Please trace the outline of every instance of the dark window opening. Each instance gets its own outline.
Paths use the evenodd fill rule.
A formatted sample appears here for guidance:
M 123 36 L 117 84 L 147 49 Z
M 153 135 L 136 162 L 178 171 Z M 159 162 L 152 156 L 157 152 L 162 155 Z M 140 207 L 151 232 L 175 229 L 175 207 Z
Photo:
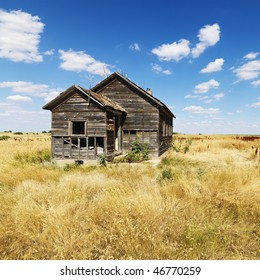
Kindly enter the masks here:
M 87 147 L 87 143 L 86 138 L 80 138 L 80 147 L 82 148 L 86 148 Z
M 63 144 L 66 145 L 70 145 L 70 138 L 64 138 L 63 140 Z
M 71 143 L 72 147 L 77 147 L 78 145 L 78 138 L 71 138 Z
M 91 150 L 96 151 L 97 154 L 100 154 L 104 152 L 104 137 L 89 137 L 88 140 L 88 150 Z
M 104 151 L 104 137 L 97 137 L 96 140 L 96 146 L 97 154 L 102 154 Z
M 77 122 L 72 122 L 72 134 L 80 135 L 84 135 L 85 133 L 85 122 L 83 121 L 75 121 Z
M 87 143 L 86 138 L 71 138 L 71 146 L 74 148 L 79 148 L 79 144 L 80 146 L 80 148 L 85 148 L 87 147 Z
M 97 147 L 105 148 L 104 147 L 104 137 L 97 137 L 96 139 L 96 143 Z
M 90 150 L 94 150 L 95 143 L 94 138 L 95 137 L 89 137 L 88 140 L 88 149 Z

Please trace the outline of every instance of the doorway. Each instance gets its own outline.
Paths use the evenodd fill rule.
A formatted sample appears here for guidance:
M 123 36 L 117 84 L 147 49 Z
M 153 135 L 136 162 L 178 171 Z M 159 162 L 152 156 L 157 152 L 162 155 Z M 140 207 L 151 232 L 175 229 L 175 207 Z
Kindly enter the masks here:
M 115 115 L 114 132 L 115 149 L 116 152 L 121 153 L 122 149 L 122 120 L 121 116 L 117 116 Z

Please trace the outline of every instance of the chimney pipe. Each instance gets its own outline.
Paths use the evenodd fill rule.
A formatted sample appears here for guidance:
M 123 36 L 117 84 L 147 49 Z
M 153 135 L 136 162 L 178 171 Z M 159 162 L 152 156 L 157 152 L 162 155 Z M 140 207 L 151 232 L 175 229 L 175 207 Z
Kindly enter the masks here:
M 148 88 L 147 87 L 146 92 L 151 95 L 152 95 L 152 89 Z

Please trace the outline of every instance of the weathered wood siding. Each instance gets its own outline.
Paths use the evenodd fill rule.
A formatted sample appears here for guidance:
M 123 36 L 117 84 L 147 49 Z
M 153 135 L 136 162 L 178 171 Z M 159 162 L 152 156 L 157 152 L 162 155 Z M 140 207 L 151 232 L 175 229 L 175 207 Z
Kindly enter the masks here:
M 86 135 L 105 137 L 106 135 L 106 124 L 105 119 L 106 113 L 101 107 L 99 108 L 95 102 L 90 99 L 90 101 L 86 100 L 84 96 L 79 93 L 75 93 L 73 96 L 64 102 L 59 106 L 53 110 L 52 115 L 52 128 L 53 136 L 69 136 L 71 133 L 69 126 L 71 121 L 82 120 L 87 122 Z
M 100 152 L 98 145 L 98 141 L 103 138 L 103 152 L 106 153 L 106 147 L 105 143 L 106 135 L 106 114 L 105 110 L 91 99 L 89 99 L 79 92 L 75 92 L 72 96 L 57 107 L 52 112 L 52 154 L 54 158 L 90 159 L 95 159 Z M 72 135 L 71 125 L 73 121 L 81 121 L 85 122 L 85 131 L 84 135 Z
M 172 138 L 173 122 L 172 117 L 169 116 L 163 112 L 160 112 L 159 117 L 160 115 L 159 124 L 159 156 L 165 152 L 167 151 L 167 150 L 170 146 L 172 142 Z
M 131 144 L 137 139 L 142 143 L 148 144 L 149 150 L 151 155 L 154 156 L 158 156 L 158 131 L 137 131 L 137 132 L 132 130 L 130 131 L 126 130 L 128 131 L 123 131 L 123 150 L 127 151 L 130 150 L 131 150 Z
M 114 135 L 114 131 L 107 131 L 107 155 L 106 157 L 108 161 L 112 160 L 114 156 L 115 144 Z
M 123 120 L 122 127 L 123 134 L 122 137 L 123 144 L 122 147 L 123 151 L 129 150 L 131 147 L 131 143 L 137 138 L 144 143 L 148 143 L 150 150 L 153 156 L 158 156 L 158 137 L 159 115 L 159 111 L 151 102 L 148 98 L 144 98 L 144 96 L 140 96 L 140 92 L 136 89 L 134 87 L 130 87 L 125 81 L 118 78 L 113 81 L 105 87 L 99 91 L 103 95 L 107 97 L 117 103 L 124 108 L 127 112 L 126 118 Z

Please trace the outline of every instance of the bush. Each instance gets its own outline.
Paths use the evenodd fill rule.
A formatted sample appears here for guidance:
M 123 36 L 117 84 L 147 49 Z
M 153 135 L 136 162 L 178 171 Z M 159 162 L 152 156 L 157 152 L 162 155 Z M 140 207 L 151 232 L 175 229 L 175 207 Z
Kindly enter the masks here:
M 9 139 L 10 137 L 11 136 L 3 135 L 1 136 L 0 137 L 0 141 L 5 141 Z
M 98 161 L 100 166 L 106 167 L 107 166 L 106 159 L 104 155 L 98 155 Z
M 169 181 L 173 179 L 173 173 L 171 169 L 170 168 L 166 168 L 165 170 L 164 168 L 158 178 L 159 183 L 161 183 L 163 181 Z
M 137 139 L 132 143 L 132 147 L 131 151 L 128 152 L 125 157 L 124 160 L 128 162 L 138 162 L 142 161 L 150 159 L 149 158 L 149 153 L 148 146 L 147 144 L 139 143 L 141 142 Z
M 185 140 L 185 142 L 180 141 L 178 142 L 175 141 L 175 139 L 173 140 L 172 145 L 173 146 L 171 146 L 173 150 L 177 152 L 181 152 L 185 154 L 188 152 L 192 143 L 192 138 L 189 138 Z

